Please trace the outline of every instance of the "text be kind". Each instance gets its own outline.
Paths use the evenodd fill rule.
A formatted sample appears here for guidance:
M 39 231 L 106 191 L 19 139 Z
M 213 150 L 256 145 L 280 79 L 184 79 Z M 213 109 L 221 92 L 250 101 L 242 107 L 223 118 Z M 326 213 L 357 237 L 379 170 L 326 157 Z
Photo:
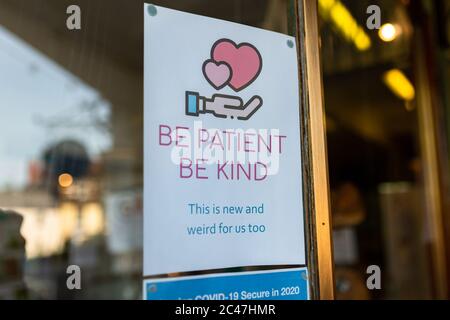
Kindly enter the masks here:
M 283 150 L 283 146 L 287 137 L 278 133 L 278 130 L 255 130 L 229 129 L 225 130 L 213 129 L 205 129 L 195 124 L 193 129 L 183 126 L 172 126 L 160 124 L 158 130 L 158 143 L 160 147 L 172 147 L 172 161 L 179 166 L 179 177 L 183 179 L 207 179 L 214 178 L 218 180 L 243 180 L 264 181 L 268 175 L 277 174 L 279 157 Z

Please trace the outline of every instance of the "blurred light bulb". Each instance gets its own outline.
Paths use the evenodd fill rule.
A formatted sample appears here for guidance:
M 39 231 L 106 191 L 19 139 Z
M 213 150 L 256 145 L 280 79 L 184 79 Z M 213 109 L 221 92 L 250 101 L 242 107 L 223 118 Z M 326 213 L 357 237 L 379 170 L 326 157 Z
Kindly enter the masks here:
M 414 87 L 408 78 L 404 74 L 401 70 L 397 69 L 391 69 L 383 74 L 383 81 L 394 94 L 400 98 L 406 101 L 412 101 L 415 97 L 415 91 Z
M 397 32 L 396 28 L 393 24 L 389 23 L 385 23 L 387 24 L 382 25 L 380 29 L 379 30 L 378 34 L 381 40 L 388 42 L 393 41 L 397 36 Z
M 70 174 L 66 173 L 62 173 L 64 174 L 59 175 L 58 180 L 59 185 L 64 188 L 70 187 L 73 183 L 73 178 Z

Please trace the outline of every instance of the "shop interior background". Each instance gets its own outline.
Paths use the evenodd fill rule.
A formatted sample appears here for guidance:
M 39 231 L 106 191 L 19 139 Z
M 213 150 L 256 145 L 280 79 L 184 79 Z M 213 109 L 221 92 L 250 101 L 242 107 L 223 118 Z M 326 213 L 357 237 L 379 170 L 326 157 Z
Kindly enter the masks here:
M 118 1 L 90 0 L 76 1 L 82 11 L 82 30 L 68 30 L 66 8 L 73 3 L 66 0 L 0 0 L 0 210 L 0 298 L 37 299 L 141 299 L 142 273 L 143 73 L 143 1 Z M 320 38 L 326 117 L 337 299 L 418 299 L 447 298 L 450 285 L 450 208 L 448 143 L 450 132 L 450 1 L 383 0 L 377 1 L 319 0 Z M 289 0 L 240 0 L 218 1 L 194 0 L 154 0 L 153 4 L 290 34 L 295 23 L 294 2 Z M 82 290 L 68 290 L 66 267 L 73 264 L 79 265 L 83 271 Z M 377 264 L 382 269 L 382 290 L 369 290 L 366 285 L 366 267 Z M 366 29 L 367 7 L 374 4 L 381 8 L 382 27 L 379 31 Z

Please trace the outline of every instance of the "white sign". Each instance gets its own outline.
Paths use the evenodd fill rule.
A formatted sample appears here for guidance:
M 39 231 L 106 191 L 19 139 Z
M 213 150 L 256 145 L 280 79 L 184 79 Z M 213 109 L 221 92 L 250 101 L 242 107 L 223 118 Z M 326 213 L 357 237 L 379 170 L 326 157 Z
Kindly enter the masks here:
M 144 275 L 245 266 L 280 265 L 305 265 L 305 253 L 300 142 L 298 77 L 295 38 L 286 35 L 229 22 L 181 12 L 147 4 L 145 8 L 144 98 L 145 120 L 144 217 Z
M 111 253 L 116 254 L 123 254 L 142 249 L 142 226 L 143 222 L 142 207 L 142 195 L 141 191 L 131 189 L 129 190 L 116 191 L 105 194 L 106 217 L 108 228 L 107 244 Z

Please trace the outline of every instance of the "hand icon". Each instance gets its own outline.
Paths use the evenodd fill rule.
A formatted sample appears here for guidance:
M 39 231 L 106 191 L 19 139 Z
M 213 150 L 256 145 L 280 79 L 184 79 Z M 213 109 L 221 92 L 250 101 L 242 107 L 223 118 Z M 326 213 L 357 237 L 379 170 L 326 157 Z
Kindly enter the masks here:
M 240 120 L 247 120 L 262 106 L 263 102 L 262 98 L 259 96 L 253 96 L 244 106 L 244 104 L 241 98 L 234 96 L 218 94 L 213 95 L 211 99 L 205 97 L 199 96 L 199 94 L 195 92 L 186 92 L 186 115 L 197 116 L 201 113 L 212 113 L 215 117 L 225 118 L 229 117 L 233 118 L 235 117 Z

